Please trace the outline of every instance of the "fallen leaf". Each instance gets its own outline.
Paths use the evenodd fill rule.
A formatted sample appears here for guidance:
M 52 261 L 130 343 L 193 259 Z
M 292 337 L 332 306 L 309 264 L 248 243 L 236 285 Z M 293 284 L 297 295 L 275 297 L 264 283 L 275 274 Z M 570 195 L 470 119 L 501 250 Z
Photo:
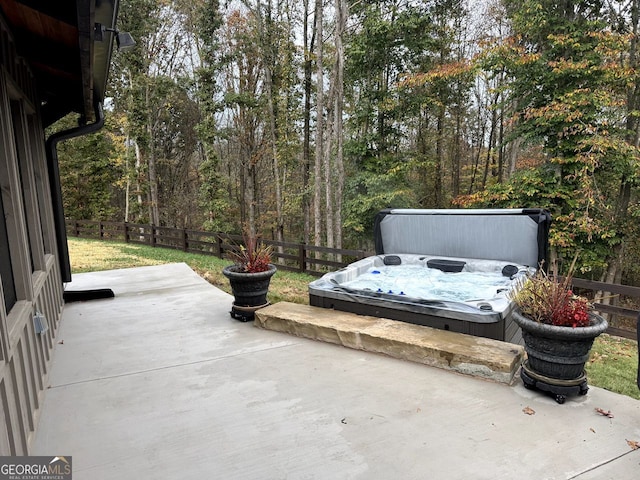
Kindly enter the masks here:
M 522 410 L 525 414 L 530 415 L 534 415 L 535 413 L 535 411 L 531 408 L 528 406 Z
M 598 362 L 602 360 L 602 356 L 597 352 L 593 352 L 589 360 L 589 363 L 594 363 Z
M 605 416 L 609 418 L 614 418 L 614 415 L 612 414 L 610 410 L 606 411 L 604 409 L 600 408 L 595 408 L 595 411 L 601 415 Z
M 631 440 L 626 440 L 628 444 L 631 448 L 632 450 L 636 450 L 640 449 L 640 442 Z
M 64 340 L 61 340 L 57 343 L 60 344 L 64 344 Z
M 344 419 L 341 419 L 341 423 L 343 424 L 347 424 L 346 418 L 342 418 Z
M 419 406 L 416 411 L 418 413 L 422 412 L 421 411 L 421 409 Z
M 594 429 L 592 428 L 590 428 L 590 432 L 591 431 L 595 434 L 596 433 Z

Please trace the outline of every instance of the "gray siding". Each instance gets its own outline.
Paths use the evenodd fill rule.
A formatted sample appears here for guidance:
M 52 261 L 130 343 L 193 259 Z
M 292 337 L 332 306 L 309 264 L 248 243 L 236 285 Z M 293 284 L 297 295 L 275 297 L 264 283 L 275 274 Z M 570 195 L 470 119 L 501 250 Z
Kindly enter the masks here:
M 16 53 L 14 41 L 0 16 L 0 190 L 5 216 L 0 220 L 6 224 L 17 301 L 8 311 L 2 299 L 0 306 L 0 402 L 2 406 L 0 417 L 0 455 L 26 455 L 37 426 L 42 397 L 46 389 L 50 362 L 63 305 L 61 279 L 57 260 L 55 256 L 56 248 L 44 144 L 44 134 L 39 116 L 35 84 L 27 65 Z M 42 334 L 36 333 L 33 318 L 36 313 L 44 314 L 50 330 Z

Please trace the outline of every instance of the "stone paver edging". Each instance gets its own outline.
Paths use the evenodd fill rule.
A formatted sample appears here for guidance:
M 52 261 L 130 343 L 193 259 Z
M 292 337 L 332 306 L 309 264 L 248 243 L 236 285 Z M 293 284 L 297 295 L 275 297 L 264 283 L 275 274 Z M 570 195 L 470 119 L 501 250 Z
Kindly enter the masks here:
M 345 346 L 349 348 L 384 354 L 396 358 L 454 371 L 460 373 L 488 379 L 502 383 L 511 384 L 524 356 L 524 348 L 519 345 L 396 321 L 286 302 L 281 302 L 256 311 L 254 326 L 311 339 Z

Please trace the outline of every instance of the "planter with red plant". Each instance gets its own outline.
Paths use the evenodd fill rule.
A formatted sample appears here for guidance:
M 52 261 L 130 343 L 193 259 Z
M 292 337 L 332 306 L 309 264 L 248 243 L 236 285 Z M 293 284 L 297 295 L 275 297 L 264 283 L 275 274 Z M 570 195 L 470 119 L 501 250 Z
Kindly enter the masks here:
M 271 278 L 277 271 L 276 266 L 271 263 L 272 251 L 271 246 L 266 245 L 255 237 L 245 236 L 243 245 L 238 246 L 227 254 L 227 257 L 235 263 L 224 268 L 222 273 L 229 279 L 234 299 L 230 314 L 233 318 L 243 321 L 253 320 L 255 311 L 268 305 L 267 295 Z
M 558 403 L 564 403 L 567 395 L 587 393 L 588 387 L 584 367 L 589 358 L 589 354 L 595 338 L 605 331 L 608 325 L 605 319 L 591 311 L 591 307 L 587 299 L 574 294 L 571 288 L 571 274 L 560 280 L 557 276 L 551 277 L 540 268 L 535 274 L 525 279 L 511 292 L 510 296 L 516 307 L 513 316 L 514 320 L 522 329 L 527 359 L 520 373 L 526 388 L 535 388 L 552 393 Z

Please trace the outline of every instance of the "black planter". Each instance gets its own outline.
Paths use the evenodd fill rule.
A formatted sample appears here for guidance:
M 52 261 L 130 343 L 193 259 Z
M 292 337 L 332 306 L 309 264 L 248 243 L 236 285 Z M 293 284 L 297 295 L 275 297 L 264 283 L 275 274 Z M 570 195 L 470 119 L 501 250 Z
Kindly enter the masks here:
M 517 309 L 513 314 L 513 319 L 522 329 L 528 359 L 527 366 L 533 372 L 548 379 L 557 379 L 559 384 L 584 377 L 584 367 L 589 357 L 589 353 L 595 338 L 605 331 L 608 327 L 607 321 L 599 315 L 593 313 L 589 313 L 590 325 L 586 327 L 563 327 L 539 323 L 523 316 Z
M 263 272 L 251 273 L 242 272 L 238 266 L 234 265 L 228 266 L 223 269 L 223 274 L 229 279 L 234 298 L 234 302 L 231 314 L 234 318 L 238 318 L 242 320 L 249 320 L 253 319 L 253 314 L 257 309 L 268 305 L 267 295 L 271 277 L 276 273 L 277 269 L 275 265 L 271 264 L 269 270 Z

